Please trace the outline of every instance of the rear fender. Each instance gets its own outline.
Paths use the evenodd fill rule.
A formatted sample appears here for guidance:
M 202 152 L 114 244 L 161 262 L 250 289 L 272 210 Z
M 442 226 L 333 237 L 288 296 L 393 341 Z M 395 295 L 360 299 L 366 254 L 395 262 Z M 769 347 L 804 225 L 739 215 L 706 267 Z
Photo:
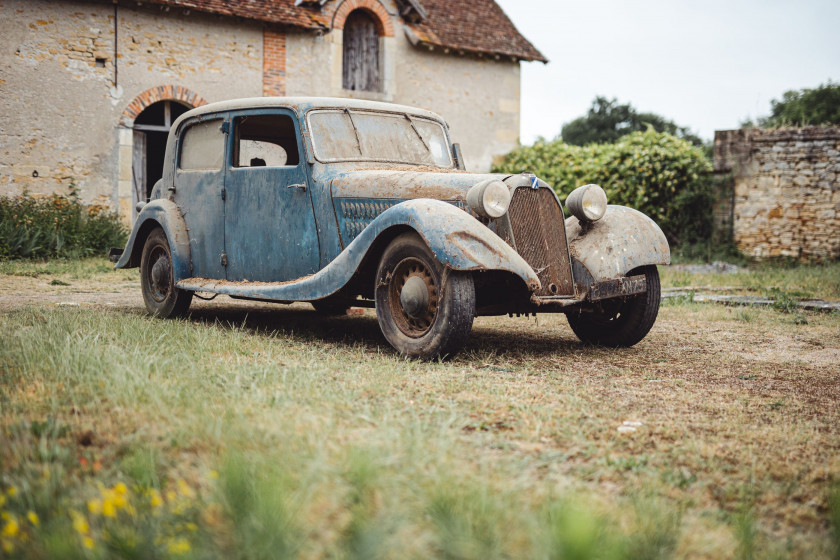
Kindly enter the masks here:
M 150 232 L 156 227 L 161 227 L 164 231 L 170 246 L 172 261 L 173 278 L 175 282 L 191 276 L 191 268 L 189 239 L 185 222 L 176 204 L 168 199 L 156 199 L 145 205 L 136 220 L 126 246 L 119 261 L 115 265 L 114 269 L 139 267 L 143 247 Z
M 595 281 L 614 279 L 624 276 L 630 271 L 641 266 L 659 264 L 670 264 L 670 249 L 666 238 L 659 226 L 650 218 L 639 211 L 623 206 L 609 205 L 603 218 L 593 223 L 581 223 L 573 216 L 566 219 L 566 228 L 570 251 L 575 267 L 575 278 L 578 283 L 588 283 L 586 276 Z

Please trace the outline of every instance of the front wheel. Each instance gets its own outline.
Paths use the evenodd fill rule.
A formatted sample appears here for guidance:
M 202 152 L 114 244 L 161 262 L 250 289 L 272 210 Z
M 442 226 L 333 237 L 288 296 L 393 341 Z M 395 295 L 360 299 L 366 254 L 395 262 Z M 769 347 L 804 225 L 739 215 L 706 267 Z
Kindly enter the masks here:
M 171 251 L 165 232 L 159 227 L 151 232 L 147 238 L 143 248 L 140 267 L 142 293 L 147 309 L 152 315 L 163 318 L 176 317 L 186 314 L 191 302 L 193 293 L 176 287 L 173 279 Z
M 426 360 L 442 357 L 451 357 L 463 347 L 470 333 L 475 313 L 475 290 L 471 273 L 446 269 L 436 258 L 424 241 L 415 233 L 406 233 L 394 239 L 384 252 L 376 276 L 375 299 L 378 322 L 385 337 L 394 348 L 405 356 Z
M 630 347 L 642 340 L 648 333 L 656 320 L 660 303 L 660 282 L 657 266 L 651 265 L 638 268 L 629 272 L 627 276 L 645 275 L 647 287 L 646 292 L 627 297 L 605 300 L 589 308 L 568 312 L 567 318 L 571 328 L 581 341 L 593 344 L 610 347 Z

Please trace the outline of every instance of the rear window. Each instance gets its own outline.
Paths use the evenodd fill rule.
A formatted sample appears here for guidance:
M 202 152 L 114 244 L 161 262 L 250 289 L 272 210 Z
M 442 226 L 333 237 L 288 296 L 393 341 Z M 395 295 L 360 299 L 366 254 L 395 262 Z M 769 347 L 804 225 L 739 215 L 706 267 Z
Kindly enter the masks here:
M 179 166 L 180 170 L 218 170 L 222 168 L 224 152 L 224 135 L 221 129 L 222 119 L 194 123 L 181 134 L 181 142 Z

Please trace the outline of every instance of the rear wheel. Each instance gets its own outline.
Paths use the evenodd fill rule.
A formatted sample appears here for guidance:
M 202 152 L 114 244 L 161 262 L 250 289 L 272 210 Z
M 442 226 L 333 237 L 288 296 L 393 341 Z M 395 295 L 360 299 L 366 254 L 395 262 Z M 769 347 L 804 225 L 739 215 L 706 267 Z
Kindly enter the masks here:
M 376 276 L 375 293 L 376 311 L 381 330 L 389 343 L 403 355 L 426 360 L 454 355 L 463 347 L 471 330 L 475 312 L 475 292 L 472 275 L 468 272 L 454 271 L 445 268 L 436 258 L 424 241 L 415 233 L 406 233 L 394 239 L 384 252 Z
M 179 289 L 174 285 L 170 246 L 163 230 L 158 227 L 149 234 L 144 245 L 140 265 L 142 294 L 148 311 L 155 316 L 165 318 L 181 316 L 185 314 L 189 308 L 193 294 L 189 291 Z
M 572 329 L 581 341 L 593 344 L 610 347 L 630 347 L 642 340 L 649 332 L 657 318 L 660 301 L 660 283 L 657 266 L 651 265 L 632 270 L 626 276 L 645 275 L 647 287 L 646 292 L 623 298 L 617 298 L 600 302 L 593 307 L 568 313 L 567 318 Z

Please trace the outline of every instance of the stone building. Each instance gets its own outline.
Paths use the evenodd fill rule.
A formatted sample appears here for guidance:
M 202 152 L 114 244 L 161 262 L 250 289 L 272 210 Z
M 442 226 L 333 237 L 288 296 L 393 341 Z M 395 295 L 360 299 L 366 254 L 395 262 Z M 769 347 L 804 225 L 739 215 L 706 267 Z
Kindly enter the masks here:
M 747 256 L 758 259 L 784 257 L 810 261 L 822 261 L 840 258 L 840 126 L 822 127 L 810 127 L 769 130 L 751 129 L 715 131 L 714 160 L 716 174 L 732 174 L 732 189 L 727 211 L 732 215 L 732 231 L 736 247 Z
M 166 135 L 171 122 L 188 108 L 231 98 L 271 95 L 360 97 L 422 107 L 439 113 L 450 123 L 453 140 L 461 143 L 468 170 L 482 171 L 519 143 L 520 61 L 542 61 L 546 59 L 523 37 L 493 0 L 454 2 L 446 0 L 35 0 L 0 0 L 0 88 L 3 110 L 0 114 L 0 194 L 65 192 L 74 184 L 84 201 L 117 206 L 128 221 L 136 200 L 144 199 L 161 172 Z

